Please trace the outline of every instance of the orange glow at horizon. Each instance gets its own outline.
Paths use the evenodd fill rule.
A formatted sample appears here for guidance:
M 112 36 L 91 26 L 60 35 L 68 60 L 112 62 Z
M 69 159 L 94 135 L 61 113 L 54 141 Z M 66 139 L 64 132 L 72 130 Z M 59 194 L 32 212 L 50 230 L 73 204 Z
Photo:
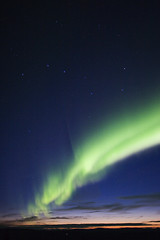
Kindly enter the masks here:
M 71 223 L 64 223 L 54 222 L 54 223 L 42 221 L 41 222 L 37 221 L 33 222 L 30 221 L 22 222 L 11 221 L 11 222 L 2 223 L 2 225 L 10 227 L 28 227 L 26 228 L 33 227 L 38 227 L 42 226 L 42 229 L 46 229 L 51 230 L 58 229 L 60 230 L 65 229 L 69 230 L 80 229 L 96 229 L 100 228 L 105 229 L 114 229 L 133 228 L 160 228 L 160 222 L 157 221 L 157 223 L 153 221 L 153 222 L 148 221 L 144 222 L 134 222 L 130 223 L 124 222 L 110 223 L 77 223 L 79 224 Z M 112 225 L 113 223 L 113 227 Z

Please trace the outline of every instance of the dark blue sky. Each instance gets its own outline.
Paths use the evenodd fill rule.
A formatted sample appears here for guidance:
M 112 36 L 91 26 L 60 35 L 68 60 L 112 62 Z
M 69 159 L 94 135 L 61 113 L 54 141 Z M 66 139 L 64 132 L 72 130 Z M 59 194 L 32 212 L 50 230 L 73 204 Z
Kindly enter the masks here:
M 160 100 L 159 94 L 160 86 L 159 58 L 160 54 L 159 44 L 160 40 L 158 1 L 64 1 L 50 1 L 35 3 L 30 3 L 26 1 L 17 1 L 7 6 L 3 6 L 0 19 L 1 33 L 0 45 L 1 59 L 1 69 L 0 74 L 1 86 L 0 90 L 1 100 L 1 146 L 0 169 L 0 215 L 3 222 L 9 214 L 14 220 L 21 219 L 20 213 L 27 210 L 28 203 L 34 200 L 34 192 L 39 190 L 48 174 L 51 170 L 56 173 L 60 169 L 65 170 L 74 157 L 73 143 L 77 144 L 88 135 L 87 133 L 101 122 L 108 118 L 114 120 L 115 113 L 119 114 L 129 109 L 133 116 L 135 109 L 146 104 L 154 97 Z M 160 177 L 159 173 L 160 167 L 160 148 L 157 146 L 129 157 L 125 161 L 115 164 L 110 170 L 100 181 L 83 186 L 75 191 L 70 199 L 59 208 L 54 211 L 54 216 L 58 223 L 78 222 L 138 222 L 158 220 L 158 216 L 160 212 L 160 191 L 159 187 Z M 62 218 L 66 215 L 68 219 Z M 51 221 L 51 217 L 46 221 Z

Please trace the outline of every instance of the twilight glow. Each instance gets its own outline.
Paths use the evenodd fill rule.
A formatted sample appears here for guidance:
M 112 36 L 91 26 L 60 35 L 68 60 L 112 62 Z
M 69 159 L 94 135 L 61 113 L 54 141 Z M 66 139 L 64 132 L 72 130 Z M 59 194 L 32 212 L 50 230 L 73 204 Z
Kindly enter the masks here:
M 122 116 L 107 124 L 100 125 L 96 130 L 89 134 L 81 144 L 73 147 L 74 153 L 74 158 L 65 171 L 53 172 L 49 174 L 42 187 L 41 192 L 35 194 L 35 202 L 28 205 L 28 213 L 36 215 L 43 213 L 47 214 L 50 203 L 54 202 L 55 205 L 61 205 L 70 198 L 73 192 L 78 188 L 90 182 L 93 182 L 101 179 L 106 174 L 110 167 L 117 162 L 126 158 L 136 153 L 160 144 L 160 104 L 156 102 L 149 107 L 136 109 L 136 111 L 128 112 Z

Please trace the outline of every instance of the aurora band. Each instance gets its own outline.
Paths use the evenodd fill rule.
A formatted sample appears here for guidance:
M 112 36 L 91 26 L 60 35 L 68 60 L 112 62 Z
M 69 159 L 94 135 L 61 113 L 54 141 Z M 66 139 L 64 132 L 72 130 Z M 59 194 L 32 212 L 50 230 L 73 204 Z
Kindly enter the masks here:
M 28 205 L 28 214 L 38 215 L 41 213 L 46 214 L 49 209 L 49 204 L 53 202 L 56 205 L 61 205 L 70 198 L 73 192 L 78 188 L 90 182 L 94 182 L 101 179 L 111 166 L 117 162 L 126 158 L 136 153 L 160 144 L 160 101 L 154 101 L 150 106 L 139 108 L 135 111 L 131 113 L 128 111 L 120 117 L 108 124 L 107 125 L 103 124 L 91 133 L 86 138 L 82 143 L 74 147 L 74 158 L 63 173 L 61 171 L 55 172 L 49 174 L 41 189 L 40 193 L 35 193 L 35 202 Z

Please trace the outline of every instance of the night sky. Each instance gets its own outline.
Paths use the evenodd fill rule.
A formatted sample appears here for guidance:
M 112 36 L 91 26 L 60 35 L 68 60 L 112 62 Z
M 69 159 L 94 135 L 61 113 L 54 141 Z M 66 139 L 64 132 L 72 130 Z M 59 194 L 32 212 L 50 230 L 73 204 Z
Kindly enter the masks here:
M 32 225 L 61 224 L 97 224 L 101 223 L 108 224 L 152 224 L 158 226 L 160 222 L 160 87 L 160 30 L 159 1 L 152 0 L 126 1 L 119 0 L 79 1 L 67 0 L 63 1 L 40 1 L 32 4 L 27 1 L 15 1 L 1 8 L 0 21 L 1 36 L 0 40 L 1 66 L 0 77 L 1 117 L 0 186 L 0 224 Z

